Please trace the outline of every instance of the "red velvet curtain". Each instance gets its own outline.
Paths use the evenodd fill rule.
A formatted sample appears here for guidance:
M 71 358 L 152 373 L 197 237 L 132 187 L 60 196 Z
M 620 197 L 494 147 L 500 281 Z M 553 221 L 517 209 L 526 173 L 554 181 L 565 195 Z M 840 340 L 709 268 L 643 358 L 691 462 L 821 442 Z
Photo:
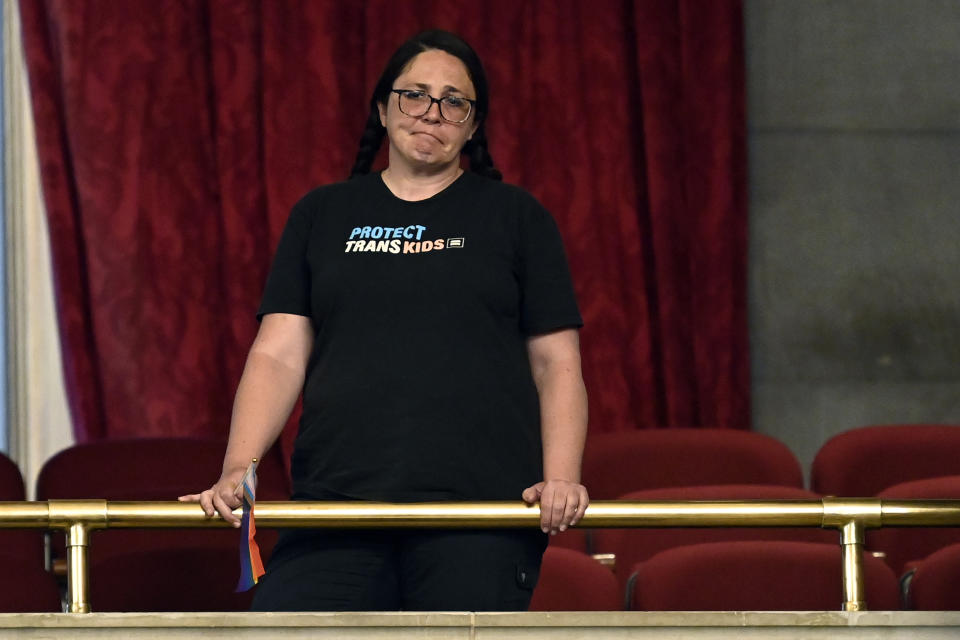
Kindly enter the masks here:
M 602 0 L 361 2 L 270 0 L 21 0 L 21 9 L 52 242 L 67 381 L 79 440 L 152 435 L 225 435 L 233 395 L 256 324 L 254 317 L 269 261 L 290 207 L 308 188 L 344 178 L 352 163 L 372 86 L 386 58 L 402 40 L 421 29 L 436 26 L 455 30 L 473 44 L 486 64 L 492 88 L 489 134 L 493 156 L 508 181 L 527 187 L 553 212 L 563 232 L 585 321 L 581 339 L 593 432 L 656 426 L 747 426 L 749 421 L 746 288 L 745 124 L 741 8 L 739 0 Z

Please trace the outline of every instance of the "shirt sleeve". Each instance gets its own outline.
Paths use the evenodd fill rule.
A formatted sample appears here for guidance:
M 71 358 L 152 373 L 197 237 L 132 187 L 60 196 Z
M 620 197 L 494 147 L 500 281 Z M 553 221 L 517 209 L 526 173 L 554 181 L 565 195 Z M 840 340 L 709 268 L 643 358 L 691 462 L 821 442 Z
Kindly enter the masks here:
M 276 313 L 285 313 L 312 317 L 310 300 L 311 282 L 307 251 L 312 224 L 312 218 L 316 204 L 314 200 L 308 196 L 300 200 L 293 208 L 281 236 L 271 267 L 257 314 L 258 322 L 265 314 Z
M 520 283 L 521 287 L 520 328 L 525 335 L 536 335 L 559 329 L 584 326 L 577 303 L 569 268 L 560 232 L 551 214 L 531 196 L 527 196 L 530 201 L 521 219 L 520 230 Z

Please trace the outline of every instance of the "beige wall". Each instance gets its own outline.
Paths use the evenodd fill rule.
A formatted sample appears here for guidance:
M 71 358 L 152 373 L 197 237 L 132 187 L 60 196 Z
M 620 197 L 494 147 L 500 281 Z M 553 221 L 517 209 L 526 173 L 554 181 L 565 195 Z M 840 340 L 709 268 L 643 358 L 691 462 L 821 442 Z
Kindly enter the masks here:
M 960 422 L 960 3 L 955 0 L 744 0 L 748 73 L 751 228 L 750 299 L 754 428 L 787 442 L 807 468 L 817 448 L 831 435 L 858 425 L 903 422 Z

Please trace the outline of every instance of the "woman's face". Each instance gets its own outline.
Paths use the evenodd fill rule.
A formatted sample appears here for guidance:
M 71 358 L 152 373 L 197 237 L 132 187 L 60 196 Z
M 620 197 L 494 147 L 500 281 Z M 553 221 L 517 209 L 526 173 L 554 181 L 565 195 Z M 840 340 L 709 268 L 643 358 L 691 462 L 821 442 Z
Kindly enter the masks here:
M 432 104 L 426 114 L 418 117 L 408 116 L 399 110 L 399 94 L 391 93 L 386 105 L 379 104 L 381 122 L 386 129 L 390 144 L 390 164 L 401 163 L 416 171 L 440 170 L 455 164 L 459 167 L 459 158 L 462 147 L 471 138 L 477 127 L 473 111 L 464 123 L 451 123 L 441 117 L 438 104 Z M 475 89 L 464 65 L 458 58 L 440 50 L 428 50 L 415 56 L 393 83 L 393 89 L 421 90 L 436 98 L 455 96 L 476 99 Z

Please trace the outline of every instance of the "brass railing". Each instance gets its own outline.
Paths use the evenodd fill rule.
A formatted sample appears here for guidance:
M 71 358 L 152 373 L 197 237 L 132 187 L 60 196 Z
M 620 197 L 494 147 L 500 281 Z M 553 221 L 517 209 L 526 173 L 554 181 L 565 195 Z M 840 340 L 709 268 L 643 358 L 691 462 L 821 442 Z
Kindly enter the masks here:
M 960 526 L 960 500 L 898 500 L 825 498 L 821 500 L 711 501 L 594 501 L 578 526 L 594 528 L 730 527 L 819 527 L 839 530 L 842 555 L 843 611 L 866 610 L 862 555 L 865 529 L 883 527 Z M 207 518 L 196 504 L 173 502 L 126 502 L 99 500 L 52 500 L 45 502 L 0 502 L 0 528 L 40 528 L 65 531 L 67 539 L 67 590 L 68 610 L 73 613 L 89 613 L 87 553 L 92 531 L 108 528 L 183 528 L 230 527 L 221 517 Z M 518 502 L 431 503 L 394 504 L 357 502 L 257 502 L 256 519 L 259 528 L 329 528 L 352 529 L 395 528 L 510 528 L 539 526 L 539 508 Z

